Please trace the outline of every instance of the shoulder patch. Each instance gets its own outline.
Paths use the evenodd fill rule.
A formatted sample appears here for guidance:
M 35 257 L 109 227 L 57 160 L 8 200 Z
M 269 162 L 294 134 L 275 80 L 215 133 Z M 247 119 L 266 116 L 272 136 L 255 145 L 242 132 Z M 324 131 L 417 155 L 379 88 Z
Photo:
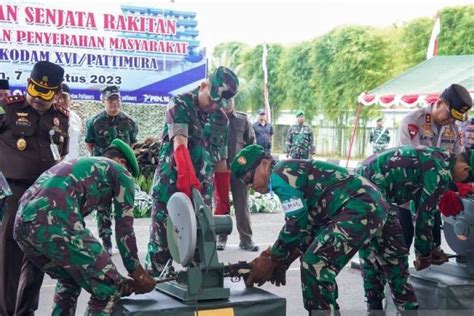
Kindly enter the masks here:
M 57 111 L 61 113 L 66 117 L 68 118 L 69 116 L 69 110 L 60 105 L 59 106 L 56 102 L 54 105 L 54 107 Z
M 25 101 L 25 99 L 23 95 L 14 95 L 12 96 L 6 96 L 4 99 L 4 103 L 5 105 L 9 105 Z

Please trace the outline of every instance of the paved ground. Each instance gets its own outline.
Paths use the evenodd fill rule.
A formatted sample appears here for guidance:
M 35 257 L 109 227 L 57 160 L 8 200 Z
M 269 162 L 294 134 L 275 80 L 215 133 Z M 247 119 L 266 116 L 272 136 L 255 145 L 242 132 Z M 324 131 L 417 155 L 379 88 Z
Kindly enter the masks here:
M 362 284 L 362 279 L 358 270 L 351 269 L 349 263 L 340 274 L 337 279 L 339 290 L 339 303 L 344 315 L 365 315 L 365 305 Z M 287 316 L 308 315 L 303 307 L 300 280 L 299 267 L 295 262 L 290 268 L 287 274 L 287 285 L 284 287 L 276 287 L 270 284 L 263 285 L 263 289 L 287 299 Z M 283 223 L 283 213 L 252 214 L 252 222 L 254 233 L 254 241 L 263 249 L 273 243 Z M 235 228 L 229 239 L 228 246 L 224 252 L 218 252 L 220 261 L 227 263 L 234 263 L 240 260 L 250 260 L 255 257 L 258 253 L 245 252 L 238 248 L 238 235 Z M 46 276 L 41 293 L 40 306 L 37 315 L 49 315 L 51 312 L 51 307 L 54 291 L 55 281 Z M 135 221 L 135 231 L 137 236 L 140 258 L 143 262 L 146 252 L 146 247 L 148 239 L 148 233 L 149 219 L 139 219 Z M 81 294 L 78 306 L 77 313 L 79 315 L 83 314 L 86 306 L 89 294 L 84 291 Z M 116 248 L 113 259 L 122 273 L 126 273 Z M 96 234 L 96 227 L 95 222 L 88 220 L 86 225 Z

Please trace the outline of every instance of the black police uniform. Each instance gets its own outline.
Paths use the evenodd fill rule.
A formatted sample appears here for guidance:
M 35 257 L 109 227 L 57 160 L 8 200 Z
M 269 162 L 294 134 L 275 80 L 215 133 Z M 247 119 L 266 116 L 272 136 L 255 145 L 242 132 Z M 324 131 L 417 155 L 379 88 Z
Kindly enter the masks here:
M 38 178 L 40 174 L 51 167 L 62 157 L 68 153 L 68 128 L 69 122 L 67 109 L 54 105 L 47 111 L 41 114 L 28 104 L 24 96 L 8 96 L 3 107 L 4 113 L 0 115 L 0 168 L 7 180 L 13 194 L 6 199 L 5 212 L 0 230 L 0 315 L 32 315 L 38 306 L 39 294 L 43 277 L 43 272 L 25 258 L 23 253 L 13 238 L 13 227 L 19 200 L 28 187 Z M 42 83 L 42 87 L 59 86 L 64 73 L 61 67 L 48 62 L 40 62 L 35 65 L 30 78 Z M 56 149 L 59 155 L 54 156 L 52 147 Z

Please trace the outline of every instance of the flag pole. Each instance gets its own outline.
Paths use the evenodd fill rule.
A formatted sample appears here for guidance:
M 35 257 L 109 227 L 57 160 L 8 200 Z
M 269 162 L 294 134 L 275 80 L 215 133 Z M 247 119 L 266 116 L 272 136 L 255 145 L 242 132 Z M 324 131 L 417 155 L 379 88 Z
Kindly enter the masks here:
M 440 15 L 438 11 L 436 18 L 431 34 L 426 57 L 427 60 L 433 57 L 438 55 L 438 38 L 441 31 Z
M 271 113 L 269 101 L 268 77 L 267 59 L 268 53 L 266 44 L 264 41 L 263 46 L 262 59 L 263 81 L 263 93 L 264 105 L 264 109 L 268 123 L 271 123 Z
M 354 128 L 353 128 L 351 137 L 349 149 L 346 162 L 346 168 L 348 167 L 352 149 L 355 137 L 355 133 L 358 128 L 358 126 L 360 115 L 362 108 L 362 103 L 359 102 L 358 105 L 356 113 L 356 116 L 354 124 Z

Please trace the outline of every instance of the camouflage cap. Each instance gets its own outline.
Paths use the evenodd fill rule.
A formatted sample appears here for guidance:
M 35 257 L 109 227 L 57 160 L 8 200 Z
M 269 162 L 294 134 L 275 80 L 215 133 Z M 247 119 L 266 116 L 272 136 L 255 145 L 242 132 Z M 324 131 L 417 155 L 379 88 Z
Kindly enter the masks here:
M 220 66 L 209 76 L 210 90 L 210 97 L 212 101 L 217 103 L 221 107 L 227 107 L 228 101 L 237 94 L 239 87 L 239 81 L 237 77 L 233 71 L 226 67 Z
M 451 116 L 456 120 L 463 121 L 467 121 L 467 113 L 472 106 L 472 99 L 469 93 L 466 88 L 457 84 L 453 84 L 443 92 L 440 97 L 444 99 L 448 104 Z
M 299 110 L 296 114 L 296 117 L 303 116 L 304 116 L 304 112 L 300 110 L 300 112 Z
M 46 101 L 52 100 L 57 91 L 59 91 L 61 82 L 63 81 L 64 69 L 60 66 L 56 64 L 46 61 L 38 61 L 33 67 L 30 77 L 30 81 L 27 88 L 27 93 L 32 96 L 40 98 Z
M 119 87 L 114 85 L 112 86 L 108 86 L 102 89 L 101 91 L 101 95 L 102 99 L 108 99 L 114 96 L 116 96 L 120 97 L 120 94 Z
M 139 166 L 135 155 L 131 147 L 123 141 L 119 139 L 114 139 L 111 144 L 110 147 L 118 150 L 125 156 L 133 177 L 137 178 L 140 174 Z
M 232 175 L 236 178 L 240 178 L 247 172 L 256 168 L 264 155 L 264 150 L 262 146 L 256 144 L 252 144 L 242 149 L 234 158 L 231 165 L 231 171 Z

